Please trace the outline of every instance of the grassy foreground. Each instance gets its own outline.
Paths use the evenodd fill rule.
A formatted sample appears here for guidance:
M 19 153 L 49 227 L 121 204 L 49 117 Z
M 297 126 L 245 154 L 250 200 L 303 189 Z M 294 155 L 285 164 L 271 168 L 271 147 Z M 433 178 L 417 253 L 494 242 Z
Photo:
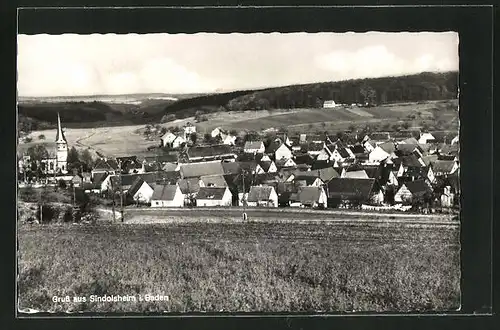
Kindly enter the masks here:
M 258 224 L 191 223 L 163 225 L 67 225 L 21 226 L 18 231 L 18 286 L 19 308 L 31 308 L 41 311 L 134 312 L 194 312 L 198 311 L 217 312 L 272 312 L 287 311 L 296 312 L 329 311 L 389 311 L 456 310 L 460 304 L 459 230 L 455 227 L 415 227 L 396 225 Z M 169 295 L 169 301 L 88 302 L 90 295 Z M 52 296 L 86 297 L 86 302 L 52 302 Z

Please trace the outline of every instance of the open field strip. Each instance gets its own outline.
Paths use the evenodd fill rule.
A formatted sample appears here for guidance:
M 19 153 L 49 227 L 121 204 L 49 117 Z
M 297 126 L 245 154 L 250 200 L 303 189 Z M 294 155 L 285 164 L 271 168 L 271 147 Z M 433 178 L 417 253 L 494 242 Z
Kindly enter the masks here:
M 416 311 L 436 311 L 457 310 L 460 302 L 460 253 L 458 228 L 386 226 L 333 226 L 325 224 L 199 223 L 143 225 L 124 224 L 19 226 L 18 230 L 19 308 L 42 311 L 135 312 L 255 312 Z M 169 295 L 169 301 L 139 302 L 81 302 L 53 303 L 52 296 L 88 297 L 92 295 L 147 295 Z

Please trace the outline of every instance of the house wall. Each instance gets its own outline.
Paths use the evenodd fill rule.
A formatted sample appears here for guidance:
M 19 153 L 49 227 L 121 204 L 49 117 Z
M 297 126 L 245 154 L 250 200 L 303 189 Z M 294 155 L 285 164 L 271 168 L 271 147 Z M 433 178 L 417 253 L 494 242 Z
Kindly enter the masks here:
M 274 162 L 272 162 L 268 170 L 268 173 L 275 173 L 277 172 L 277 168 Z
M 276 150 L 275 155 L 275 156 L 277 160 L 285 158 L 285 159 L 289 159 L 292 157 L 292 153 L 290 149 L 284 145 L 282 145 Z
M 205 207 L 216 206 L 231 206 L 232 204 L 232 195 L 229 189 L 226 189 L 222 198 L 222 199 L 218 200 L 214 200 L 210 199 L 211 200 L 201 199 L 197 199 L 196 202 L 196 206 L 202 207 L 207 206 Z
M 398 203 L 405 202 L 411 202 L 412 198 L 412 194 L 404 184 L 396 193 L 394 197 L 394 201 Z
M 390 156 L 389 154 L 379 147 L 378 147 L 369 153 L 369 161 L 372 162 L 379 162 L 385 159 Z
M 143 182 L 143 183 L 139 189 L 134 195 L 133 197 L 134 201 L 137 201 L 141 203 L 150 203 L 153 193 L 153 188 L 149 186 L 146 182 Z

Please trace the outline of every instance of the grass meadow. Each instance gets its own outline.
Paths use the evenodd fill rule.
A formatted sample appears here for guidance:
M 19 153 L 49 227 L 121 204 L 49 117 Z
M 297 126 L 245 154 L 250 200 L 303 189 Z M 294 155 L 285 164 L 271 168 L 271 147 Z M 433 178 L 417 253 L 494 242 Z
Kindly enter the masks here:
M 436 311 L 457 310 L 460 305 L 460 293 L 459 231 L 456 226 L 414 227 L 402 225 L 329 224 L 215 223 L 162 224 L 101 224 L 92 225 L 57 225 L 37 226 L 21 225 L 18 229 L 18 304 L 20 309 L 32 308 L 39 311 L 68 312 L 265 312 L 420 311 Z M 169 295 L 169 301 L 147 302 L 83 302 L 53 303 L 52 296 L 88 296 L 93 295 Z

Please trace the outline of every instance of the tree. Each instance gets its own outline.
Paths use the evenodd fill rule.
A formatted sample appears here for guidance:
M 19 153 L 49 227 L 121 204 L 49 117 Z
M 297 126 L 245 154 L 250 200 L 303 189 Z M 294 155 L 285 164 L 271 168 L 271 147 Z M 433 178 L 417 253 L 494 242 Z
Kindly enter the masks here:
M 402 125 L 402 126 L 404 129 L 408 129 L 410 126 L 411 125 L 407 122 L 404 122 Z
M 66 183 L 64 180 L 60 179 L 57 184 L 58 184 L 58 188 L 65 189 L 67 188 L 67 184 Z
M 31 161 L 40 161 L 43 159 L 47 159 L 48 157 L 48 152 L 46 148 L 44 146 L 40 145 L 35 145 L 30 147 L 27 151 L 27 155 L 29 156 Z
M 204 113 L 202 111 L 198 110 L 199 111 L 196 111 L 194 116 L 195 122 L 200 122 L 201 120 L 201 118 Z
M 38 136 L 39 140 L 44 140 L 45 139 L 45 135 L 43 134 L 41 134 Z
M 191 133 L 190 138 L 193 144 L 196 144 L 197 140 L 197 134 L 195 133 Z
M 163 136 L 167 131 L 167 128 L 166 127 L 162 127 L 160 130 L 160 132 Z
M 372 105 L 375 103 L 376 99 L 376 91 L 370 86 L 366 84 L 365 84 L 361 86 L 360 91 L 361 95 L 363 96 L 365 104 Z
M 80 158 L 81 162 L 84 166 L 85 167 L 84 170 L 87 171 L 91 170 L 94 164 L 94 161 L 92 156 L 89 150 L 87 149 L 86 149 L 81 153 Z
M 25 137 L 24 139 L 25 143 L 29 143 L 32 142 L 32 138 L 30 137 Z
M 205 133 L 204 136 L 204 142 L 207 143 L 211 143 L 212 139 L 212 137 L 210 133 Z
M 68 171 L 72 171 L 71 170 L 79 165 L 79 154 L 75 147 L 73 146 L 68 152 L 67 161 L 67 165 Z

